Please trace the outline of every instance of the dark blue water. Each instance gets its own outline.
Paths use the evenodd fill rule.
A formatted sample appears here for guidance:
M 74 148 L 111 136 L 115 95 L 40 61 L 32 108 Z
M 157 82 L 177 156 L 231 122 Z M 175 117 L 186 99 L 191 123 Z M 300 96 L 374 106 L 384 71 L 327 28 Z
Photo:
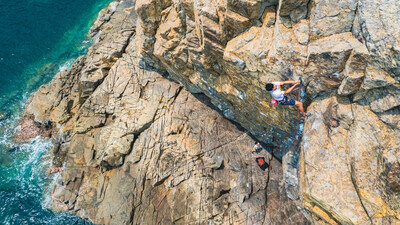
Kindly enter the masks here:
M 47 152 L 52 143 L 37 138 L 26 144 L 15 144 L 12 140 L 13 133 L 18 129 L 18 125 L 27 99 L 40 85 L 49 81 L 58 71 L 68 68 L 79 55 L 85 54 L 91 43 L 86 35 L 98 12 L 112 0 L 15 0 L 11 1 L 1 0 L 0 5 L 0 224 L 87 224 L 88 222 L 67 213 L 55 213 L 47 209 L 50 201 L 49 193 L 58 175 L 47 176 L 46 172 L 50 164 L 51 155 Z

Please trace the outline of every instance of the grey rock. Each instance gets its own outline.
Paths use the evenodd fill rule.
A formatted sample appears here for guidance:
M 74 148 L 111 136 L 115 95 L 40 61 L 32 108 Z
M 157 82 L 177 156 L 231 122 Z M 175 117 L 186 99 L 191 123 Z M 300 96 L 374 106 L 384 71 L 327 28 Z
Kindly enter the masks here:
M 356 0 L 316 0 L 313 7 L 311 12 L 310 25 L 313 35 L 324 36 L 329 36 L 333 34 L 337 34 L 341 33 L 350 32 L 352 28 L 358 1 Z
M 365 73 L 365 77 L 362 84 L 362 89 L 367 90 L 375 88 L 378 88 L 392 85 L 396 83 L 396 80 L 389 75 L 388 73 L 383 70 L 371 67 L 367 67 Z
M 294 33 L 298 42 L 303 45 L 307 45 L 309 42 L 310 31 L 308 21 L 306 20 L 301 20 L 300 22 L 295 25 L 293 29 L 294 31 Z
M 398 76 L 400 75 L 399 64 L 400 63 L 399 58 L 400 50 L 399 52 L 400 29 L 394 21 L 398 21 L 400 17 L 398 10 L 400 6 L 400 2 L 395 0 L 383 1 L 363 0 L 358 3 L 358 19 L 361 27 L 362 35 L 369 50 L 376 58 L 376 63 L 382 68 L 384 67 L 391 71 Z

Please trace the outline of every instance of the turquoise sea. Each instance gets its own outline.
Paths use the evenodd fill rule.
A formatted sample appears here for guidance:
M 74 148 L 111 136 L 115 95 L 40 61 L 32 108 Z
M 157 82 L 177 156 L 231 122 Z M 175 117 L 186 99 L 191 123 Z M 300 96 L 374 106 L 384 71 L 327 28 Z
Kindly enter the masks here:
M 15 144 L 12 140 L 13 133 L 17 130 L 26 100 L 39 86 L 49 81 L 58 71 L 67 69 L 78 56 L 85 54 L 91 42 L 86 35 L 99 11 L 107 6 L 112 0 L 15 0 L 11 1 L 1 0 L 0 5 L 0 224 L 91 224 L 69 213 L 56 213 L 47 209 L 50 201 L 49 193 L 58 175 L 47 176 L 46 172 L 49 166 L 51 157 L 48 151 L 52 143 L 36 138 L 25 144 Z

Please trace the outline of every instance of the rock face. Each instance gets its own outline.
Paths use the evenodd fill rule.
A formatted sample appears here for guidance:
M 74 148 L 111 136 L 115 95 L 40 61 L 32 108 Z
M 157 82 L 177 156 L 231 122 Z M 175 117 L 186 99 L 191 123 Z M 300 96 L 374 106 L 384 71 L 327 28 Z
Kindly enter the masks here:
M 400 137 L 399 129 L 393 129 L 382 121 L 379 116 L 370 111 L 369 107 L 351 103 L 348 98 L 330 95 L 317 98 L 308 108 L 314 115 L 307 120 L 303 137 L 302 154 L 300 165 L 300 183 L 304 204 L 320 218 L 329 223 L 334 224 L 399 224 L 399 193 L 397 188 L 398 172 L 398 164 Z
M 161 2 L 141 0 L 136 6 L 139 18 L 137 43 L 139 55 L 145 62 L 156 64 L 155 68 L 165 68 L 173 79 L 177 80 L 192 92 L 203 92 L 229 118 L 238 122 L 261 141 L 275 145 L 288 146 L 296 139 L 295 114 L 290 108 L 272 107 L 263 87 L 269 81 L 302 78 L 307 89 L 309 109 L 315 116 L 306 120 L 301 145 L 300 195 L 293 193 L 295 199 L 301 199 L 305 206 L 313 215 L 315 223 L 350 223 L 354 224 L 373 223 L 399 223 L 399 207 L 396 202 L 398 191 L 389 181 L 400 179 L 397 173 L 398 157 L 398 126 L 400 98 L 399 71 L 400 27 L 395 25 L 400 14 L 399 1 L 370 1 L 366 0 L 320 1 L 170 1 Z M 291 159 L 282 152 L 277 157 L 283 156 L 286 182 L 296 185 L 296 167 L 287 166 Z M 293 68 L 295 75 L 287 74 L 287 67 Z
M 364 96 L 377 95 L 366 91 L 370 88 L 393 87 L 393 93 L 397 94 L 398 87 L 394 85 L 398 76 L 398 58 L 397 54 L 399 30 L 393 21 L 398 17 L 398 8 L 391 6 L 400 4 L 395 1 L 356 1 L 352 0 L 334 1 L 222 1 L 172 1 L 138 0 L 135 8 L 139 16 L 137 28 L 138 37 L 136 41 L 138 52 L 144 63 L 155 68 L 168 71 L 171 78 L 180 82 L 193 93 L 205 93 L 225 116 L 238 122 L 260 140 L 277 146 L 283 143 L 292 144 L 295 135 L 296 113 L 289 107 L 275 107 L 270 103 L 270 97 L 263 87 L 269 81 L 302 78 L 307 86 L 307 92 L 311 97 L 327 91 L 337 91 L 342 95 L 352 95 L 358 92 L 356 99 Z M 376 112 L 382 105 L 385 110 L 398 106 L 398 101 L 389 96 L 373 107 Z M 370 74 L 381 74 L 374 78 L 371 84 L 368 80 L 368 71 L 377 71 Z M 372 15 L 377 7 L 381 10 L 382 18 Z M 296 74 L 287 73 L 288 68 L 293 68 Z M 382 30 L 380 24 L 387 24 L 388 29 Z M 391 95 L 383 91 L 380 91 L 381 95 Z
M 283 190 L 280 184 L 282 169 L 280 163 L 267 152 L 261 153 L 265 158 L 270 160 L 271 172 L 263 171 L 255 164 L 249 148 L 255 142 L 252 138 L 178 85 L 167 80 L 156 73 L 138 69 L 137 59 L 124 54 L 111 69 L 109 74 L 100 86 L 90 97 L 96 105 L 106 108 L 115 102 L 115 107 L 105 125 L 74 135 L 69 142 L 64 143 L 67 153 L 65 161 L 66 166 L 58 183 L 52 193 L 55 205 L 75 212 L 80 216 L 101 224 L 186 224 L 205 223 L 209 221 L 219 224 L 227 224 L 248 222 L 252 224 L 272 223 L 277 224 L 297 222 L 302 223 L 306 220 L 290 199 L 280 194 Z M 98 100 L 108 98 L 108 104 L 102 105 Z M 283 216 L 276 212 L 287 211 Z
M 26 116 L 42 123 L 46 122 L 53 125 L 53 138 L 55 142 L 53 166 L 55 172 L 64 167 L 51 194 L 54 209 L 73 212 L 98 224 L 205 224 L 211 222 L 215 224 L 309 224 L 293 201 L 285 195 L 281 163 L 266 150 L 256 154 L 250 153 L 255 140 L 241 128 L 224 118 L 210 102 L 207 97 L 201 94 L 193 95 L 157 72 L 139 68 L 140 60 L 136 55 L 134 2 L 121 2 L 111 3 L 108 9 L 102 11 L 92 30 L 97 41 L 90 49 L 87 55 L 78 58 L 71 68 L 56 75 L 50 83 L 43 86 L 31 97 L 26 108 Z M 255 162 L 255 157 L 264 157 L 270 167 L 264 171 Z
M 285 35 L 289 30 L 282 25 L 274 27 L 271 24 L 277 7 L 267 7 L 268 12 L 264 13 L 265 5 L 276 5 L 277 2 L 245 1 L 183 1 L 175 2 L 167 1 L 160 5 L 157 1 L 137 1 L 136 8 L 139 17 L 137 29 L 138 36 L 137 43 L 139 56 L 150 65 L 157 65 L 156 67 L 166 69 L 172 78 L 180 82 L 193 93 L 202 92 L 212 99 L 213 103 L 229 118 L 239 122 L 256 137 L 266 143 L 277 143 L 273 140 L 281 139 L 285 142 L 292 142 L 288 137 L 294 134 L 295 112 L 289 108 L 277 108 L 270 104 L 270 98 L 263 88 L 267 81 L 281 80 L 286 75 L 281 72 L 287 70 L 287 66 L 277 63 L 277 58 L 270 55 L 280 53 L 289 59 L 296 54 L 305 61 L 307 56 L 300 53 L 306 53 L 306 47 L 298 43 L 293 35 Z M 273 48 L 277 42 L 289 42 L 294 44 L 289 48 Z M 282 32 L 278 39 L 274 35 L 277 31 Z M 260 27 L 252 25 L 259 22 Z
M 57 168 L 66 165 L 52 194 L 58 207 L 99 223 L 114 224 L 198 223 L 237 224 L 306 224 L 305 216 L 314 224 L 400 224 L 399 150 L 400 130 L 400 27 L 396 25 L 400 17 L 400 3 L 396 0 L 337 0 L 331 1 L 233 0 L 127 0 L 114 2 L 100 14 L 91 32 L 96 41 L 87 54 L 77 59 L 70 69 L 57 74 L 50 83 L 41 87 L 26 105 L 26 116 L 41 124 L 52 124 L 55 156 L 53 163 Z M 302 140 L 295 107 L 273 106 L 264 87 L 267 82 L 302 78 L 308 109 L 313 115 L 305 120 Z M 254 141 L 252 137 L 265 144 L 274 154 L 263 152 L 265 159 L 272 159 L 269 172 L 260 171 L 248 150 Z M 209 107 L 214 107 L 227 118 L 236 122 L 249 133 L 237 128 Z

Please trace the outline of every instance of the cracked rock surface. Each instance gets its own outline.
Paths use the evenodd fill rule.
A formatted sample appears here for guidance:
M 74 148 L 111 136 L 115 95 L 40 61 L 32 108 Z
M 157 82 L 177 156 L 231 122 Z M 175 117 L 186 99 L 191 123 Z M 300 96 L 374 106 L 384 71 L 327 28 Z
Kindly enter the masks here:
M 370 111 L 368 107 L 352 103 L 345 97 L 339 97 L 332 94 L 318 98 L 310 105 L 309 110 L 314 115 L 307 119 L 302 144 L 302 154 L 300 162 L 300 185 L 303 202 L 315 215 L 315 220 L 332 224 L 399 224 L 399 193 L 397 187 L 393 182 L 398 179 L 398 161 L 400 145 L 400 133 L 398 129 L 393 129 L 382 121 L 377 115 Z
M 343 224 L 400 224 L 400 154 L 400 53 L 400 3 L 396 0 L 303 0 L 299 1 L 289 0 L 125 0 L 114 2 L 101 12 L 90 33 L 95 40 L 87 55 L 79 57 L 70 69 L 58 73 L 51 82 L 41 87 L 27 102 L 23 131 L 39 125 L 38 131 L 52 137 L 55 143 L 53 165 L 57 168 L 65 167 L 52 193 L 55 208 L 73 212 L 96 223 L 113 224 Z M 264 88 L 266 82 L 295 79 L 303 79 L 306 107 L 312 116 L 305 119 L 303 135 L 299 135 L 296 108 L 275 106 L 270 103 L 271 98 Z M 271 163 L 269 171 L 263 171 L 255 165 L 251 149 L 255 139 L 263 143 L 268 150 L 259 153 Z M 236 122 L 237 127 L 224 117 Z
M 53 164 L 55 173 L 63 168 L 52 192 L 53 209 L 72 212 L 97 224 L 206 224 L 210 223 L 217 224 L 308 224 L 307 220 L 293 201 L 286 196 L 283 183 L 281 163 L 265 150 L 256 154 L 250 153 L 255 140 L 242 128 L 225 119 L 203 94 L 193 95 L 177 83 L 171 81 L 157 72 L 140 68 L 140 60 L 136 55 L 134 2 L 113 2 L 108 8 L 102 11 L 92 30 L 97 40 L 86 55 L 78 58 L 71 68 L 56 75 L 50 83 L 42 86 L 32 97 L 26 107 L 26 120 L 52 124 L 52 136 L 55 143 Z M 255 164 L 255 158 L 262 156 L 269 164 L 269 169 L 264 171 Z
M 139 69 L 137 59 L 124 54 L 115 64 L 103 82 L 89 98 L 87 102 L 110 111 L 105 124 L 77 133 L 72 132 L 71 140 L 62 144 L 66 152 L 65 167 L 52 193 L 53 201 L 55 207 L 74 212 L 78 215 L 100 224 L 204 224 L 211 221 L 216 224 L 249 223 L 256 224 L 271 223 L 275 224 L 296 222 L 303 223 L 306 219 L 297 208 L 293 201 L 286 197 L 281 181 L 282 173 L 281 164 L 266 151 L 259 154 L 270 161 L 271 172 L 263 171 L 254 163 L 255 159 L 248 148 L 254 143 L 253 139 L 204 103 L 208 100 L 202 96 L 195 97 L 177 84 L 166 79 L 157 73 Z M 100 99 L 108 99 L 104 106 Z
M 223 0 L 205 1 L 195 0 L 175 1 L 137 0 L 136 10 L 138 14 L 138 52 L 143 61 L 168 71 L 171 77 L 181 83 L 190 91 L 204 93 L 229 118 L 239 123 L 259 140 L 279 147 L 281 151 L 275 155 L 283 161 L 285 183 L 289 195 L 311 213 L 309 219 L 315 224 L 399 224 L 400 208 L 397 202 L 399 191 L 392 181 L 399 180 L 398 167 L 400 160 L 399 141 L 400 74 L 399 70 L 400 28 L 396 25 L 400 15 L 400 2 L 395 0 L 359 0 L 263 1 L 251 0 L 235 1 Z M 270 103 L 270 97 L 263 87 L 266 83 L 279 80 L 294 80 L 299 78 L 303 80 L 307 95 L 305 100 L 308 110 L 315 115 L 305 120 L 304 135 L 300 143 L 300 171 L 296 164 L 298 153 L 288 147 L 297 144 L 297 116 L 291 107 L 275 107 Z M 288 73 L 289 67 L 294 70 L 295 74 Z

